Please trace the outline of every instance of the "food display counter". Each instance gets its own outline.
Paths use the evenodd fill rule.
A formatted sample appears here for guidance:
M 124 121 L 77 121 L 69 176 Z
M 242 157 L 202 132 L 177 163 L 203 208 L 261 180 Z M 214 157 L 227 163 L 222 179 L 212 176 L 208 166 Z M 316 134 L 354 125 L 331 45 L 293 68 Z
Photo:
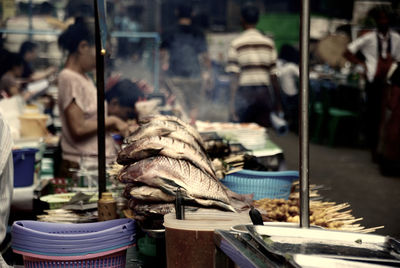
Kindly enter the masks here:
M 42 231 L 44 225 L 38 221 L 70 222 L 73 230 L 80 223 L 101 220 L 98 216 L 122 217 L 131 218 L 126 221 L 114 241 L 116 246 L 130 247 L 121 267 L 140 267 L 145 259 L 158 259 L 158 267 L 285 267 L 377 267 L 381 265 L 400 267 L 400 243 L 392 238 L 368 234 L 382 227 L 366 228 L 357 223 L 363 219 L 352 217 L 349 205 L 322 201 L 314 186 L 308 183 L 308 69 L 307 61 L 308 51 L 305 47 L 308 43 L 308 1 L 304 0 L 305 4 L 302 20 L 304 26 L 302 39 L 301 94 L 300 162 L 299 171 L 279 172 L 285 169 L 283 150 L 270 140 L 268 130 L 253 123 L 244 124 L 197 121 L 195 127 L 175 116 L 156 114 L 138 119 L 138 127 L 126 137 L 116 159 L 117 163 L 110 168 L 105 164 L 104 81 L 106 41 L 104 1 L 96 1 L 96 40 L 98 103 L 98 144 L 97 185 L 93 188 L 99 194 L 65 193 L 41 198 L 51 208 L 32 225 Z M 251 188 L 235 192 L 228 185 L 224 179 L 240 175 Z M 254 196 L 257 187 L 267 187 L 260 182 L 271 180 L 269 187 L 280 193 L 285 192 L 285 197 L 267 196 Z M 99 245 L 93 244 L 85 251 L 72 246 L 68 248 L 84 255 L 94 254 Z M 49 246 L 37 255 L 48 250 L 59 260 L 64 254 L 62 245 L 55 249 Z M 114 250 L 98 235 L 104 251 Z M 89 175 L 80 168 L 76 175 L 81 179 Z M 130 241 L 123 245 L 118 244 L 120 237 Z M 97 222 L 79 226 L 102 226 Z M 73 261 L 82 261 L 79 256 L 73 256 Z M 14 242 L 14 249 L 20 247 L 25 246 Z M 280 179 L 286 180 L 285 184 L 277 184 Z M 105 195 L 109 201 L 107 208 L 104 199 Z M 102 204 L 104 211 L 96 211 Z M 57 224 L 57 230 L 66 228 Z M 101 233 L 105 227 L 94 230 Z M 128 236 L 123 234 L 129 226 Z M 43 235 L 51 236 L 46 230 Z
M 245 231 L 229 231 L 217 230 L 214 235 L 215 243 L 217 247 L 217 253 L 215 257 L 216 264 L 233 262 L 240 267 L 358 267 L 398 267 L 400 263 L 399 252 L 399 242 L 392 239 L 393 238 L 374 235 L 332 231 L 316 229 L 300 229 L 295 227 L 261 226 L 247 225 Z M 216 267 L 229 267 L 219 265 Z
M 312 228 L 308 229 L 300 229 L 293 226 L 276 226 L 267 224 L 263 226 L 248 225 L 241 229 L 237 227 L 230 231 L 217 230 L 213 236 L 217 247 L 216 263 L 226 262 L 227 258 L 241 267 L 361 267 L 396 267 L 400 266 L 399 249 L 400 243 L 392 238 L 375 235 L 333 231 Z

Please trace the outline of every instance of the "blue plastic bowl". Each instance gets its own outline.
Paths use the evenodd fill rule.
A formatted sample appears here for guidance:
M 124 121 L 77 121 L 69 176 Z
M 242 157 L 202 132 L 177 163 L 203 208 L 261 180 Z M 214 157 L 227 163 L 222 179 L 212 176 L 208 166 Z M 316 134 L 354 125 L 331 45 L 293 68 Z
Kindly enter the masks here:
M 278 199 L 288 199 L 290 194 L 292 182 L 299 179 L 299 171 L 288 171 L 268 172 L 264 171 L 243 170 L 227 175 L 221 182 L 231 190 L 234 192 L 241 194 L 254 194 L 254 200 L 257 200 L 265 198 Z

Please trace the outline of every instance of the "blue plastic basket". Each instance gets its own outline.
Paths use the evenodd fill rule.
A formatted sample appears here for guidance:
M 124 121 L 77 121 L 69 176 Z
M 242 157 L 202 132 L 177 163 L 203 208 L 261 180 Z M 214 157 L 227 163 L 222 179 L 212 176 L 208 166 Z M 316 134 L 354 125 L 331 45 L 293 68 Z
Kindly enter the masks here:
M 14 222 L 12 229 L 12 234 L 13 238 L 12 245 L 13 249 L 18 251 L 40 255 L 53 256 L 80 256 L 90 254 L 96 254 L 135 244 L 136 229 L 134 220 L 128 219 L 118 219 L 109 221 L 93 223 L 64 224 L 29 221 L 20 221 Z
M 41 267 L 52 268 L 98 268 L 102 267 L 113 268 L 124 268 L 126 263 L 126 254 L 127 250 L 125 246 L 124 248 L 114 250 L 114 251 L 105 252 L 98 254 L 93 254 L 82 256 L 78 259 L 73 259 L 63 258 L 51 256 L 46 256 L 31 254 L 27 254 L 24 252 L 20 252 L 23 256 L 24 263 L 24 267 L 31 268 L 37 268 Z
M 254 200 L 257 200 L 265 198 L 278 199 L 288 199 L 290 194 L 292 182 L 299 179 L 299 175 L 298 171 L 287 171 L 271 172 L 247 170 L 243 170 L 227 175 L 221 182 L 231 190 L 240 194 L 254 194 Z

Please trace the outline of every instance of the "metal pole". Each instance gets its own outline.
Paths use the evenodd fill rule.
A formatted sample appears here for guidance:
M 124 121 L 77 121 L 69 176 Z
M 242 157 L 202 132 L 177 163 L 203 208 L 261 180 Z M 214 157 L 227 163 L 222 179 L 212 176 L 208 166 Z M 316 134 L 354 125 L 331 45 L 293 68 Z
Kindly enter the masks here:
M 157 93 L 159 92 L 159 79 L 160 61 L 160 54 L 159 50 L 160 38 L 157 34 L 156 40 L 155 38 L 154 48 L 155 52 L 154 57 L 154 92 Z
M 102 47 L 101 36 L 100 32 L 99 7 L 97 1 L 99 0 L 94 0 L 95 14 L 95 33 L 96 55 L 96 73 L 97 95 L 97 124 L 98 152 L 98 176 L 99 194 L 99 198 L 101 198 L 102 193 L 106 191 L 106 173 L 105 166 L 106 168 L 105 155 L 105 109 L 104 105 L 105 95 L 104 71 L 105 65 L 105 57 L 104 59 L 105 52 Z
M 309 124 L 308 109 L 309 81 L 309 44 L 310 22 L 310 15 L 309 0 L 302 0 L 301 11 L 301 16 L 300 35 L 301 39 L 300 46 L 301 53 L 300 64 L 300 102 L 300 140 L 299 138 L 300 146 L 299 154 L 300 164 L 300 227 L 305 228 L 309 228 L 309 137 L 308 128 Z
M 29 27 L 29 31 L 32 31 L 33 29 L 33 4 L 32 0 L 29 1 L 28 19 Z M 33 39 L 33 34 L 30 33 L 29 36 L 29 41 L 32 41 Z

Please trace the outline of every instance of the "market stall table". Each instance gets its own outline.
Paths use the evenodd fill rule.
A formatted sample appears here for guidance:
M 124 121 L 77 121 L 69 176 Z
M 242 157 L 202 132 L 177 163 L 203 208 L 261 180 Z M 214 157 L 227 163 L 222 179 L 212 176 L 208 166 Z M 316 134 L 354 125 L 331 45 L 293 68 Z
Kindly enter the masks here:
M 225 231 L 217 230 L 214 235 L 215 244 L 218 249 L 215 260 L 217 267 L 230 267 L 221 265 L 227 263 L 227 257 L 241 267 L 353 267 L 397 267 L 400 265 L 399 248 L 400 243 L 392 238 L 375 235 L 333 231 L 318 229 L 301 229 L 290 227 L 245 225 L 246 231 Z
M 226 141 L 231 145 L 235 144 L 239 144 L 244 147 L 246 153 L 255 156 L 258 162 L 266 168 L 265 170 L 276 171 L 285 170 L 284 153 L 282 149 L 271 140 L 268 133 L 273 130 L 262 127 L 254 123 L 242 123 L 220 122 L 216 122 L 200 121 L 196 121 L 196 126 L 200 133 L 200 134 L 213 132 L 220 138 Z
M 234 233 L 228 231 L 216 230 L 214 235 L 214 239 L 216 247 L 215 260 L 215 266 L 220 267 L 229 268 L 234 267 L 235 264 L 242 268 L 258 268 L 267 267 L 275 264 L 259 253 L 254 249 L 252 247 L 248 247 L 245 242 L 236 238 Z

